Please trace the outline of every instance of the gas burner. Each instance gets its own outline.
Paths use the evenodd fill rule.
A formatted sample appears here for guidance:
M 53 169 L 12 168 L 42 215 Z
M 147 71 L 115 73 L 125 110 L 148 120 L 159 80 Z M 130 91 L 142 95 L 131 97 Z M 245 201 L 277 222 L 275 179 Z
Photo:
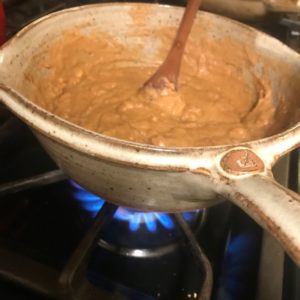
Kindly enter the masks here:
M 177 250 L 178 244 L 174 243 L 167 245 L 151 249 L 151 248 L 138 249 L 134 249 L 122 247 L 119 247 L 100 238 L 98 242 L 98 246 L 115 254 L 122 256 L 136 258 L 160 258 Z
M 98 245 L 103 248 L 123 256 L 140 257 L 148 258 L 161 256 L 172 251 L 177 247 L 181 237 L 180 231 L 176 225 L 172 214 L 161 212 L 144 212 L 122 207 L 118 207 L 112 221 L 109 226 L 102 235 L 99 240 Z M 72 187 L 72 194 L 76 202 L 82 213 L 89 219 L 93 219 L 104 205 L 105 201 L 99 197 L 89 192 L 73 181 L 69 181 Z M 198 227 L 203 224 L 205 212 L 198 210 L 191 212 L 184 212 L 182 216 L 192 229 L 196 223 Z
M 173 230 L 175 225 L 170 215 L 171 214 L 160 212 L 142 212 L 127 208 L 119 207 L 114 217 L 115 219 L 128 224 L 129 230 L 133 232 L 137 231 L 143 227 L 145 227 L 150 233 L 154 233 L 158 231 L 160 226 L 167 230 Z M 88 213 L 91 217 L 95 217 L 98 212 L 106 201 L 97 196 L 89 192 L 73 181 L 70 181 L 71 184 L 75 189 L 73 193 L 74 197 L 78 202 L 80 207 Z M 183 217 L 186 221 L 190 222 L 194 220 L 200 212 L 198 210 L 193 212 L 184 212 Z
M 64 294 L 69 299 L 79 300 L 88 299 L 121 299 L 158 299 L 166 300 L 173 299 L 173 294 L 180 294 L 179 299 L 187 299 L 186 295 L 203 295 L 209 295 L 211 291 L 212 277 L 211 268 L 189 226 L 179 213 L 171 216 L 175 226 L 181 233 L 180 243 L 175 248 L 173 243 L 163 245 L 154 249 L 145 247 L 120 247 L 109 239 L 119 238 L 119 243 L 125 245 L 124 241 L 120 241 L 120 236 L 124 230 L 133 237 L 150 241 L 158 240 L 157 245 L 161 244 L 160 229 L 155 233 L 148 231 L 146 226 L 142 225 L 137 231 L 131 231 L 125 222 L 114 217 L 119 208 L 106 202 L 102 206 L 97 215 L 86 228 L 80 217 L 82 210 L 70 195 L 70 183 L 65 178 L 61 171 L 56 170 L 42 175 L 0 185 L 0 194 L 3 198 L 1 202 L 15 205 L 11 200 L 25 199 L 30 204 L 25 207 L 26 211 L 16 218 L 17 224 L 10 222 L 1 225 L 8 225 L 12 233 L 7 236 L 0 237 L 0 277 L 55 299 L 62 299 L 58 296 Z M 173 230 L 167 229 L 159 225 L 164 231 L 172 235 Z M 143 236 L 140 232 L 144 232 L 148 234 Z M 4 238 L 9 244 L 3 243 Z M 113 245 L 114 249 L 108 249 Z

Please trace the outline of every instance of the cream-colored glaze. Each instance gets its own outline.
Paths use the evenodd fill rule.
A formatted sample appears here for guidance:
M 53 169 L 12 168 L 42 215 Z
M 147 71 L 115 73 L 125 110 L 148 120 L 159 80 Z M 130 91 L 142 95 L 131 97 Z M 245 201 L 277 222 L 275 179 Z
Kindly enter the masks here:
M 267 79 L 263 77 L 259 78 L 251 71 L 255 62 L 255 55 L 250 59 L 250 51 L 241 44 L 228 39 L 214 41 L 202 34 L 197 41 L 193 40 L 188 44 L 183 63 L 178 93 L 169 89 L 167 93 L 152 91 L 148 88 L 144 91 L 139 91 L 143 84 L 157 68 L 157 60 L 152 64 L 146 63 L 137 55 L 138 49 L 129 48 L 115 41 L 114 37 L 100 32 L 87 35 L 81 34 L 79 28 L 67 32 L 32 62 L 47 70 L 47 75 L 39 77 L 29 73 L 31 84 L 26 85 L 26 92 L 29 98 L 42 107 L 59 116 L 83 127 L 106 135 L 140 143 L 171 147 L 203 146 L 238 143 L 268 136 L 278 132 L 286 125 L 278 125 L 274 117 L 276 111 L 272 102 L 272 90 Z M 164 42 L 159 53 L 165 53 L 170 44 L 174 28 L 161 28 L 159 35 Z

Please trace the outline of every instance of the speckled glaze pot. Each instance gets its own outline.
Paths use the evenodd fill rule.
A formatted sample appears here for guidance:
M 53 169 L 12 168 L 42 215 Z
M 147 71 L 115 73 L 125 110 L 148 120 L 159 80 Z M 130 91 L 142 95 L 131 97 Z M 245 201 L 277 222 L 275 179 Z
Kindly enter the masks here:
M 33 56 L 66 29 L 79 25 L 114 34 L 122 40 L 129 26 L 146 26 L 177 25 L 184 10 L 180 8 L 147 4 L 101 4 L 70 9 L 47 16 L 29 25 L 3 46 L 0 52 L 0 100 L 20 118 L 30 126 L 48 153 L 63 171 L 85 188 L 109 201 L 125 206 L 143 210 L 179 212 L 210 206 L 224 199 L 229 199 L 240 207 L 277 238 L 295 261 L 300 265 L 300 199 L 298 195 L 275 182 L 272 175 L 272 167 L 279 158 L 298 146 L 300 141 L 300 124 L 298 123 L 285 131 L 271 137 L 243 144 L 214 147 L 190 148 L 163 148 L 127 142 L 108 137 L 85 130 L 54 115 L 33 104 L 23 93 L 24 84 L 30 84 L 24 76 L 24 72 Z M 254 71 L 268 70 L 273 89 L 276 95 L 285 95 L 287 100 L 297 102 L 300 92 L 299 88 L 300 76 L 300 56 L 276 40 L 239 23 L 214 15 L 202 12 L 198 14 L 195 26 L 206 26 L 207 30 L 216 38 L 227 35 L 231 38 L 240 40 L 260 53 L 261 60 Z M 157 45 L 155 37 L 131 36 L 124 40 L 145 46 L 145 55 L 151 59 L 151 45 Z M 267 56 L 277 63 L 277 67 L 268 68 L 264 66 L 264 60 Z M 136 21 L 132 13 L 138 10 L 144 14 Z

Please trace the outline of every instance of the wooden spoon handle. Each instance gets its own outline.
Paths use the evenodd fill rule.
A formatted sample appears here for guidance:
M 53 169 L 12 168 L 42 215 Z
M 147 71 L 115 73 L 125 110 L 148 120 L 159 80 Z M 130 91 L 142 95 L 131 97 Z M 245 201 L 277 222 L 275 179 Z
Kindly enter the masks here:
M 194 19 L 201 4 L 203 0 L 188 0 L 184 13 L 175 38 L 172 46 L 164 62 L 152 77 L 146 82 L 144 86 L 150 86 L 154 88 L 163 88 L 165 84 L 165 79 L 174 84 L 174 86 L 177 90 L 177 79 L 179 74 L 181 63 L 182 58 L 187 40 L 193 24 Z

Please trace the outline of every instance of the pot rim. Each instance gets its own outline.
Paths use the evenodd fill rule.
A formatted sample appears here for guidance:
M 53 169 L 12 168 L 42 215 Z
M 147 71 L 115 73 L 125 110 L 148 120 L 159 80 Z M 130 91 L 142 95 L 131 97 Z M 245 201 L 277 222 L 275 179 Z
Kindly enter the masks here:
M 258 150 L 271 147 L 283 142 L 289 141 L 286 147 L 276 147 L 281 149 L 273 158 L 268 160 L 271 165 L 280 157 L 300 145 L 300 121 L 293 126 L 277 134 L 264 138 L 242 143 L 212 146 L 190 147 L 164 147 L 145 144 L 128 141 L 108 136 L 83 128 L 52 113 L 35 104 L 14 90 L 0 83 L 0 99 L 22 120 L 41 134 L 57 142 L 73 149 L 79 152 L 83 152 L 95 158 L 107 160 L 132 166 L 158 170 L 172 169 L 178 171 L 184 171 L 198 168 L 197 157 L 201 160 L 213 159 L 217 155 L 233 148 L 249 148 L 254 150 Z M 179 10 L 183 11 L 183 7 L 146 3 L 99 3 L 73 7 L 55 12 L 42 17 L 27 25 L 1 47 L 0 52 L 11 46 L 29 31 L 43 22 L 61 15 L 68 14 L 81 10 L 89 9 L 92 7 L 100 8 L 110 6 L 158 6 L 167 9 Z M 228 18 L 199 10 L 198 15 L 203 14 L 223 19 L 226 22 L 231 22 L 253 33 L 258 33 L 266 38 L 275 42 L 291 55 L 297 55 L 300 61 L 300 55 L 296 52 L 278 40 L 249 26 Z M 205 163 L 209 167 L 212 163 Z M 80 142 L 81 138 L 85 138 Z

